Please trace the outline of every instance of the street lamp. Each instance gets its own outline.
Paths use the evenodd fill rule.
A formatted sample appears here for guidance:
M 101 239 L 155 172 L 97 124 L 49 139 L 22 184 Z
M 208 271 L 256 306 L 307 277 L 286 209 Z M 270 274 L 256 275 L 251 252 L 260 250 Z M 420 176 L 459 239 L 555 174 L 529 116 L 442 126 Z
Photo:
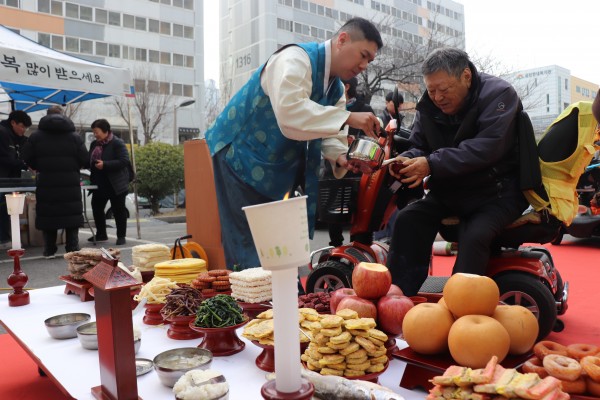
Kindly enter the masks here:
M 195 103 L 195 100 L 191 99 L 193 100 L 189 100 L 185 101 L 178 105 L 174 105 L 173 115 L 173 145 L 177 145 L 179 143 L 179 139 L 177 131 L 177 109 L 191 105 Z

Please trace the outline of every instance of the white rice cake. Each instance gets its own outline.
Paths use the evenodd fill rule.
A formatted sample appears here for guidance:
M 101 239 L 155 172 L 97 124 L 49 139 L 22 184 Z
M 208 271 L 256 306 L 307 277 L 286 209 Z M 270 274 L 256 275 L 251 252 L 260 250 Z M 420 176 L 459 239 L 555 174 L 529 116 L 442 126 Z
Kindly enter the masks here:
M 240 281 L 249 282 L 259 281 L 268 279 L 269 281 L 271 278 L 271 271 L 264 270 L 261 266 L 256 268 L 250 268 L 242 271 L 232 272 L 229 276 L 231 282 L 231 279 Z

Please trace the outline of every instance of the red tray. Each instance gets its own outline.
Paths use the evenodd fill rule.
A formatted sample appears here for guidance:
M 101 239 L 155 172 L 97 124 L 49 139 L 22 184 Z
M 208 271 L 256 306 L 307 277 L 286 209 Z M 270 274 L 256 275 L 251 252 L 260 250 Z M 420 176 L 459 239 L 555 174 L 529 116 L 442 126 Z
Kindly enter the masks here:
M 449 366 L 457 364 L 448 353 L 441 355 L 429 356 L 416 353 L 409 347 L 400 350 L 392 351 L 392 356 L 406 362 L 407 364 L 400 383 L 401 387 L 411 390 L 420 387 L 426 390 L 430 389 L 432 385 L 429 380 L 436 376 L 441 375 Z M 517 368 L 532 356 L 531 352 L 518 356 L 509 356 L 500 364 L 506 368 Z

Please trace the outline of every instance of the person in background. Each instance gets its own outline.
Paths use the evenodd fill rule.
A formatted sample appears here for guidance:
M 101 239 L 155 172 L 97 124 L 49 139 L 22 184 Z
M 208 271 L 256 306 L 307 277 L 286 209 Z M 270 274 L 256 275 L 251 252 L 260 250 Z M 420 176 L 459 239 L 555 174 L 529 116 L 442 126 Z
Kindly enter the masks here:
M 44 244 L 44 257 L 48 259 L 54 258 L 57 250 L 57 229 L 64 229 L 66 236 L 65 248 L 66 252 L 70 252 L 79 250 L 78 232 L 83 223 L 83 208 L 80 184 L 80 170 L 88 165 L 88 152 L 82 139 L 76 132 L 73 122 L 62 114 L 62 108 L 54 106 L 47 110 L 47 114 L 39 121 L 38 130 L 32 133 L 23 149 L 23 158 L 30 168 L 37 172 L 36 181 L 36 216 L 35 227 L 43 232 Z
M 393 92 L 388 92 L 385 98 L 386 105 L 385 103 L 385 108 L 382 113 L 380 118 L 381 118 L 383 125 L 383 130 L 387 127 L 389 123 L 392 119 L 396 118 L 396 114 L 395 107 L 393 100 Z M 399 109 L 401 109 L 401 105 L 404 103 L 404 99 L 402 95 L 398 93 L 399 103 Z M 400 118 L 399 123 L 402 123 L 402 118 Z
M 27 140 L 25 133 L 32 124 L 30 116 L 24 111 L 19 110 L 11 112 L 6 120 L 0 121 L 0 178 L 21 178 L 21 171 L 27 170 L 27 166 L 23 161 L 21 155 L 21 150 Z M 10 218 L 8 214 L 5 196 L 2 194 L 0 201 L 0 249 L 8 249 L 11 247 L 10 238 Z
M 242 207 L 283 199 L 286 194 L 305 183 L 310 236 L 314 229 L 319 169 L 322 154 L 332 165 L 336 178 L 342 177 L 346 170 L 347 135 L 342 129 L 346 126 L 363 130 L 367 135 L 375 137 L 380 128 L 379 119 L 371 112 L 351 112 L 347 110 L 342 79 L 350 79 L 365 70 L 383 44 L 376 26 L 366 19 L 354 18 L 345 23 L 331 39 L 323 43 L 306 43 L 284 46 L 269 58 L 234 96 L 206 133 L 206 138 L 213 161 L 214 175 L 227 269 L 236 266 L 240 269 L 258 267 L 260 263 Z
M 109 122 L 105 119 L 98 119 L 92 123 L 91 127 L 96 139 L 90 145 L 89 155 L 90 169 L 90 178 L 92 185 L 97 185 L 98 189 L 92 190 L 92 208 L 96 229 L 96 237 L 90 237 L 87 241 L 107 241 L 105 206 L 109 200 L 115 220 L 117 235 L 116 245 L 126 245 L 127 212 L 125 202 L 130 179 L 129 165 L 130 161 L 127 149 L 123 141 L 112 133 Z
M 453 271 L 484 275 L 488 264 L 491 242 L 509 224 L 518 218 L 529 205 L 520 188 L 517 120 L 522 110 L 522 104 L 514 88 L 502 79 L 477 71 L 466 52 L 455 48 L 440 48 L 429 54 L 421 66 L 426 90 L 416 107 L 417 113 L 410 138 L 411 148 L 401 154 L 403 166 L 397 175 L 390 167 L 390 173 L 410 188 L 418 187 L 428 175 L 428 194 L 400 210 L 395 224 L 387 262 L 394 283 L 400 286 L 406 296 L 416 295 L 427 276 L 432 246 L 444 217 L 455 216 L 460 218 L 458 233 L 460 247 Z
M 358 81 L 357 77 L 352 78 L 347 80 L 343 80 L 345 91 L 346 105 L 346 109 L 351 112 L 369 112 L 373 113 L 371 106 L 365 103 L 363 97 L 358 95 L 357 91 Z M 342 245 L 344 240 L 343 235 L 343 224 L 337 223 L 328 223 L 328 229 L 330 240 L 329 245 L 332 246 L 337 247 Z M 326 179 L 333 179 L 334 177 L 332 164 L 326 162 L 324 165 L 324 172 L 323 177 Z M 364 133 L 362 130 L 350 127 L 348 131 L 349 138 L 355 138 Z M 360 177 L 360 174 L 356 174 L 352 172 L 347 172 L 343 179 Z M 336 196 L 338 188 L 335 184 L 329 196 Z

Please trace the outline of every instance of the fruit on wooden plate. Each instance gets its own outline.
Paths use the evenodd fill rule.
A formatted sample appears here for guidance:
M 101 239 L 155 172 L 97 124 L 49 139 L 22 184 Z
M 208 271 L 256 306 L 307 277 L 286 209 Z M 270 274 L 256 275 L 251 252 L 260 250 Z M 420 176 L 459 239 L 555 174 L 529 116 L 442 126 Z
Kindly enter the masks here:
M 353 269 L 352 276 L 352 286 L 358 296 L 365 299 L 372 299 L 374 300 L 386 295 L 391 285 L 391 274 L 386 266 L 376 263 L 371 263 L 361 262 Z
M 339 303 L 337 307 L 338 310 L 346 309 L 350 309 L 356 311 L 360 318 L 370 318 L 377 319 L 377 309 L 375 304 L 371 301 L 355 295 L 351 295 L 343 298 Z
M 344 297 L 352 295 L 356 295 L 356 292 L 351 288 L 341 288 L 334 291 L 330 294 L 330 313 L 335 314 L 339 303 Z
M 496 356 L 501 363 L 508 353 L 510 345 L 510 337 L 508 333 L 501 323 L 491 317 L 483 315 L 465 315 L 455 321 L 450 329 L 447 337 L 448 347 L 453 358 L 459 365 L 472 368 L 483 368 L 492 356 Z
M 422 354 L 436 354 L 444 352 L 448 349 L 448 335 L 454 320 L 453 316 L 447 308 L 437 303 L 421 303 L 410 309 L 405 315 L 402 326 L 402 333 L 406 342 L 416 352 Z
M 408 297 L 401 295 L 387 295 L 380 298 L 377 302 L 377 326 L 386 333 L 397 335 L 402 333 L 402 327 L 403 321 L 407 312 L 414 307 L 413 302 Z
M 499 302 L 499 289 L 496 283 L 490 277 L 472 274 L 457 273 L 449 278 L 444 287 L 443 292 L 443 297 L 448 308 L 456 318 L 471 314 L 491 316 Z
M 510 343 L 509 354 L 514 355 L 519 355 L 524 354 L 531 350 L 537 338 L 539 330 L 539 325 L 537 320 L 531 311 L 526 308 L 519 305 L 498 305 L 493 313 L 492 317 L 502 324 L 507 331 L 510 337 Z

